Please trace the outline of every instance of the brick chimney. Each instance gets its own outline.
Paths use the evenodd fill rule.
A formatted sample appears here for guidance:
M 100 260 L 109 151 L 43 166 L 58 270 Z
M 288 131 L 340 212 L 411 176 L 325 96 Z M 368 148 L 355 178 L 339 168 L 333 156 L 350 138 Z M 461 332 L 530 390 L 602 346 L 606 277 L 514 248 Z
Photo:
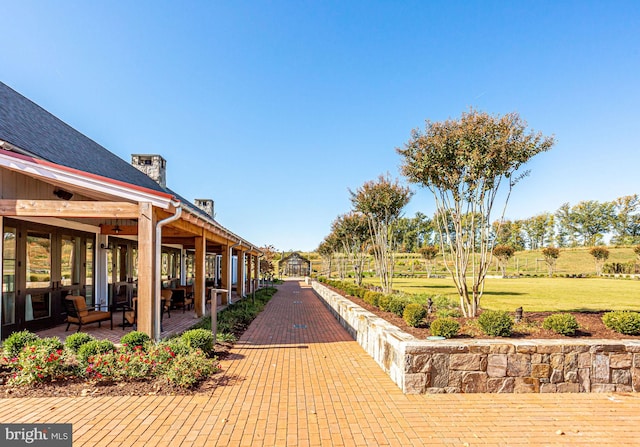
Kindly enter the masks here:
M 131 164 L 139 170 L 144 173 L 164 188 L 166 188 L 166 161 L 162 156 L 155 154 L 131 154 Z
M 209 215 L 211 218 L 215 218 L 214 207 L 214 201 L 210 199 L 194 199 L 195 205 L 200 209 Z

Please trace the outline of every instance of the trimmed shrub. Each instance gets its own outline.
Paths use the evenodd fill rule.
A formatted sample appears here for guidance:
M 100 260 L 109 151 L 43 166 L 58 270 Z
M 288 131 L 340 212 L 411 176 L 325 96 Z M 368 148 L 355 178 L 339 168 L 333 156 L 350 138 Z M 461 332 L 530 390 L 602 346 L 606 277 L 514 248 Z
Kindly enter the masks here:
M 96 355 L 100 354 L 104 354 L 115 350 L 115 345 L 111 341 L 107 340 L 94 340 L 80 346 L 77 353 L 77 358 L 81 363 L 86 364 L 89 358 Z
M 505 311 L 499 311 L 489 310 L 483 312 L 478 318 L 478 323 L 485 334 L 489 336 L 495 336 L 508 337 L 512 334 L 512 330 L 514 322 L 510 315 Z
M 168 340 L 157 345 L 159 347 L 164 346 L 168 347 L 171 351 L 177 355 L 186 355 L 195 350 L 186 343 L 182 337 L 177 337 Z
M 384 294 L 378 298 L 378 306 L 381 310 L 385 311 L 389 311 L 389 305 L 392 299 L 392 295 L 384 295 Z
M 379 306 L 379 300 L 383 295 L 382 293 L 373 291 L 367 291 L 364 295 L 363 299 L 365 302 L 374 306 Z
M 171 384 L 183 388 L 190 388 L 202 380 L 215 373 L 219 370 L 219 364 L 216 358 L 211 359 L 198 350 L 186 355 L 176 356 L 173 360 L 167 364 L 162 376 Z
M 357 287 L 356 290 L 356 296 L 360 297 L 359 298 L 363 299 L 365 295 L 368 291 L 368 289 L 361 287 Z
M 545 329 L 554 331 L 556 333 L 563 335 L 574 335 L 579 326 L 574 316 L 568 313 L 560 313 L 551 315 L 544 319 L 542 327 Z
M 628 335 L 640 335 L 640 313 L 627 311 L 614 311 L 612 312 L 608 312 L 603 315 L 602 320 L 606 327 L 620 333 Z
M 441 336 L 447 338 L 451 338 L 457 335 L 460 329 L 460 326 L 458 322 L 452 318 L 446 317 L 444 318 L 438 318 L 433 321 L 430 326 L 430 331 L 432 335 L 437 336 Z
M 132 351 L 139 347 L 144 349 L 145 345 L 151 341 L 151 338 L 146 333 L 139 331 L 133 331 L 123 336 L 120 340 L 120 343 L 128 350 Z
M 421 324 L 425 317 L 427 313 L 426 309 L 420 304 L 416 303 L 412 303 L 405 306 L 403 313 L 403 319 L 408 325 L 413 327 L 417 327 Z
M 388 310 L 393 313 L 402 318 L 404 311 L 405 307 L 409 304 L 409 301 L 405 298 L 398 296 L 394 296 L 389 303 Z
M 185 332 L 180 337 L 184 342 L 188 346 L 193 350 L 199 349 L 208 355 L 213 352 L 213 347 L 215 342 L 212 332 L 202 329 L 193 329 Z
M 17 357 L 24 347 L 37 341 L 39 338 L 37 335 L 26 330 L 22 330 L 24 331 L 15 332 L 10 335 L 4 342 L 3 346 L 4 352 L 7 357 L 11 359 Z
M 67 337 L 64 343 L 67 349 L 68 349 L 75 354 L 77 354 L 79 348 L 83 345 L 91 341 L 97 340 L 94 337 L 87 333 L 77 332 Z

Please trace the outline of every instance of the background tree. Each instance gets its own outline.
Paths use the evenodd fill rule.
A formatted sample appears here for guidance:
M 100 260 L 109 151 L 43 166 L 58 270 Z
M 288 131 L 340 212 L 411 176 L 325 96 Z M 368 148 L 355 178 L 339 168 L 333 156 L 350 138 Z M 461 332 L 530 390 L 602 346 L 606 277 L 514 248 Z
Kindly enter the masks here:
M 522 229 L 525 235 L 528 246 L 531 250 L 537 250 L 551 242 L 552 242 L 554 235 L 554 216 L 549 213 L 544 213 L 522 220 Z
M 597 276 L 601 276 L 603 267 L 610 254 L 607 248 L 600 246 L 591 248 L 589 252 L 594 258 L 595 261 L 596 273 Z
M 399 251 L 407 253 L 414 253 L 418 251 L 419 247 L 431 241 L 433 232 L 430 219 L 421 212 L 417 212 L 413 218 L 403 217 L 399 218 L 395 228 L 395 240 L 398 241 Z
M 321 257 L 323 261 L 323 270 L 325 270 L 327 277 L 331 278 L 333 267 L 333 260 L 334 254 L 338 247 L 338 241 L 334 234 L 330 234 L 322 241 L 316 250 Z
M 380 175 L 377 181 L 368 181 L 354 192 L 350 190 L 351 201 L 355 211 L 361 212 L 366 217 L 372 241 L 374 257 L 380 276 L 381 285 L 385 293 L 391 293 L 392 289 L 394 267 L 395 263 L 394 254 L 396 247 L 394 236 L 394 227 L 403 209 L 409 201 L 413 193 L 406 187 L 401 186 L 397 179 L 393 182 L 387 177 Z
M 436 265 L 436 258 L 439 252 L 439 248 L 436 246 L 430 245 L 419 248 L 419 252 L 425 260 L 427 276 L 430 279 L 432 272 Z
M 614 214 L 612 228 L 614 233 L 611 242 L 615 244 L 626 245 L 636 244 L 640 242 L 640 199 L 638 195 L 634 194 L 618 198 L 613 202 Z
M 522 221 L 520 220 L 513 221 L 509 220 L 505 220 L 502 222 L 496 221 L 492 224 L 493 230 L 493 236 L 495 245 L 504 244 L 513 247 L 516 251 L 525 250 L 525 241 L 522 235 Z
M 547 247 L 542 250 L 543 257 L 548 268 L 548 277 L 552 277 L 556 266 L 557 260 L 560 254 L 560 249 L 553 247 Z
M 564 203 L 556 212 L 555 214 L 557 226 L 556 227 L 557 231 L 556 240 L 558 247 L 575 247 L 579 245 L 579 239 L 578 230 L 574 223 L 574 218 L 572 214 L 570 203 Z
M 260 258 L 259 266 L 260 272 L 263 276 L 263 278 L 272 277 L 274 273 L 274 259 L 277 252 L 276 248 L 272 245 L 265 245 L 259 249 L 263 252 L 263 257 Z
M 450 272 L 460 297 L 460 304 L 464 315 L 468 317 L 477 315 L 484 286 L 484 280 L 491 261 L 492 241 L 490 237 L 493 207 L 501 185 L 505 182 L 507 187 L 506 206 L 512 188 L 522 176 L 514 177 L 515 172 L 532 157 L 539 153 L 550 149 L 554 143 L 553 137 L 545 137 L 539 133 L 527 133 L 526 124 L 515 112 L 502 116 L 493 116 L 472 109 L 458 119 L 439 122 L 427 121 L 424 132 L 413 130 L 410 139 L 398 153 L 403 157 L 402 172 L 410 181 L 427 187 L 434 195 L 438 219 L 436 223 L 442 240 L 446 240 L 449 250 L 442 246 L 445 265 Z M 455 239 L 446 231 L 449 219 L 453 223 Z M 462 216 L 471 216 L 465 220 Z M 500 220 L 504 214 L 503 208 Z
M 493 250 L 493 254 L 496 258 L 501 271 L 503 277 L 506 277 L 506 269 L 508 261 L 513 255 L 515 252 L 514 248 L 508 245 L 496 245 Z
M 634 252 L 638 261 L 640 261 L 640 245 L 638 245 L 634 247 Z
M 560 225 L 564 227 L 574 246 L 580 244 L 586 247 L 594 246 L 601 241 L 604 234 L 610 231 L 615 217 L 614 205 L 613 202 L 606 202 L 602 203 L 594 200 L 582 201 L 571 207 L 566 203 L 561 206 L 556 215 L 559 219 Z
M 363 214 L 352 212 L 351 213 L 340 216 L 335 220 L 332 226 L 332 231 L 343 250 L 347 254 L 348 260 L 353 268 L 357 284 L 361 286 L 364 267 L 364 263 L 370 244 L 371 238 L 369 233 L 367 219 Z

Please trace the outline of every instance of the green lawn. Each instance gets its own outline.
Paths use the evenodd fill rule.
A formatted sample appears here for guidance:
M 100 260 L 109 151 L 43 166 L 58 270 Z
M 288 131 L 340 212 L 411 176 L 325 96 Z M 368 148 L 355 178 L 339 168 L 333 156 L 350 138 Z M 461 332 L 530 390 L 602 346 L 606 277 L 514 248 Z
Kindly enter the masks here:
M 500 279 L 488 278 L 486 282 L 485 293 L 481 302 L 481 308 L 512 311 L 521 306 L 527 311 L 633 310 L 640 311 L 640 280 L 621 280 L 601 278 L 534 278 Z M 451 279 L 394 278 L 393 288 L 411 294 L 445 295 L 457 300 L 457 294 Z M 377 278 L 368 278 L 367 283 L 378 284 Z

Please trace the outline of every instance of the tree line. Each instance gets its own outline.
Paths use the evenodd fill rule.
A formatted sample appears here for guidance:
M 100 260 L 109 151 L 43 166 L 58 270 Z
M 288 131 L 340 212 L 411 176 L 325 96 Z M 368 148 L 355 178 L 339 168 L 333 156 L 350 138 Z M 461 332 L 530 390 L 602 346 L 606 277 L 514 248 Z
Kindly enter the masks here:
M 605 245 L 605 238 L 610 235 L 609 245 L 640 245 L 640 197 L 636 194 L 621 197 L 609 202 L 589 201 L 582 201 L 572 206 L 568 203 L 563 204 L 555 213 L 545 212 L 525 219 L 494 221 L 491 230 L 491 238 L 496 245 L 508 245 L 517 251 L 526 250 L 537 250 L 549 246 L 560 248 L 577 247 L 592 247 L 598 245 Z M 394 229 L 398 252 L 418 253 L 422 247 L 442 244 L 436 227 L 437 215 L 431 218 L 418 211 L 414 217 L 400 217 Z

